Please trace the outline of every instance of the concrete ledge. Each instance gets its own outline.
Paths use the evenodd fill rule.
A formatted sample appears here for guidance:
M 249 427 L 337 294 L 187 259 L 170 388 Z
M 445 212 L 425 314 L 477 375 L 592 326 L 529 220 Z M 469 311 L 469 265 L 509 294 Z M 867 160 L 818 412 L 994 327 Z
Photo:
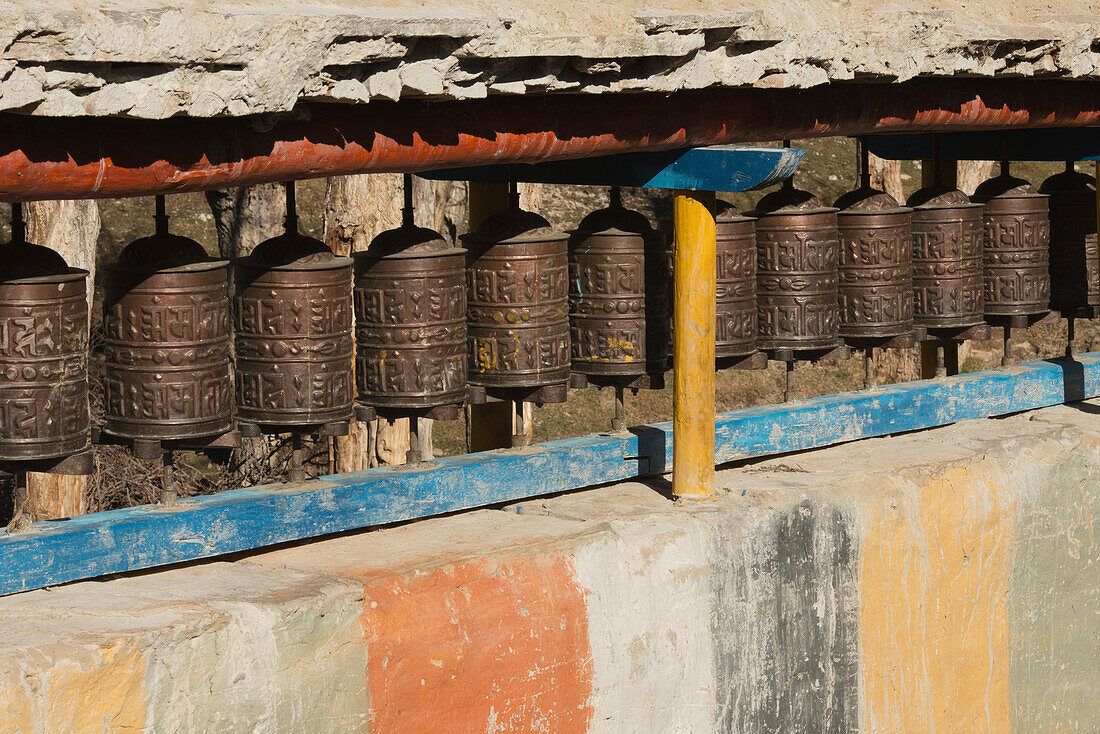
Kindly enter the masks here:
M 676 507 L 661 482 L 619 484 L 573 494 L 304 544 L 239 559 L 22 594 L 0 600 L 0 731 L 136 730 L 456 732 L 460 731 L 773 732 L 1087 731 L 1100 727 L 1094 703 L 1100 691 L 1100 510 L 1100 403 L 1082 403 L 900 436 L 860 441 L 720 472 L 721 496 L 706 505 Z
M 359 628 L 362 586 L 328 577 L 240 564 L 215 563 L 110 581 L 78 584 L 20 597 L 17 603 L 0 606 L 0 623 L 6 631 L 0 642 L 0 732 L 114 731 L 365 731 L 370 703 L 364 695 L 366 647 Z

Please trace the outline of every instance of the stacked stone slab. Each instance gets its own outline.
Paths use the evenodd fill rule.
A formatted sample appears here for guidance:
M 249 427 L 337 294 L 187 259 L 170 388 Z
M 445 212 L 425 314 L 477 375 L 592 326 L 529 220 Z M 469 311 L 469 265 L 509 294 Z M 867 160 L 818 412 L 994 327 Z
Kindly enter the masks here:
M 0 110 L 57 117 L 112 116 L 146 118 L 238 116 L 290 111 L 303 101 L 358 103 L 411 98 L 474 99 L 498 95 L 560 93 L 669 92 L 720 87 L 804 88 L 835 81 L 894 82 L 921 76 L 1100 78 L 1100 51 L 1095 40 L 1095 6 L 1086 0 L 1067 0 L 1054 4 L 1033 0 L 992 4 L 947 0 L 930 9 L 862 0 L 841 4 L 821 0 L 779 4 L 766 0 L 745 0 L 732 9 L 726 0 L 700 0 L 679 11 L 639 0 L 621 0 L 589 6 L 580 19 L 576 4 L 562 0 L 520 0 L 496 7 L 471 0 L 448 0 L 428 8 L 392 3 L 266 3 L 262 14 L 250 4 L 183 0 L 171 4 L 142 0 L 111 4 L 82 0 L 59 4 L 42 0 L 0 2 Z

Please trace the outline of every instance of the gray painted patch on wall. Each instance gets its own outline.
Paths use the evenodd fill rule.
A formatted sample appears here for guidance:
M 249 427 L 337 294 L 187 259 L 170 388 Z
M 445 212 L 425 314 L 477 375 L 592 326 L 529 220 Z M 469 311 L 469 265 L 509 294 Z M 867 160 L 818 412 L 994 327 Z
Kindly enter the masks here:
M 767 734 L 797 731 L 847 734 L 858 730 L 858 594 L 857 541 L 839 507 L 807 499 L 779 516 L 774 509 L 760 511 L 755 517 L 722 518 L 714 538 L 712 585 L 715 606 L 710 617 L 716 653 L 717 709 L 716 731 Z

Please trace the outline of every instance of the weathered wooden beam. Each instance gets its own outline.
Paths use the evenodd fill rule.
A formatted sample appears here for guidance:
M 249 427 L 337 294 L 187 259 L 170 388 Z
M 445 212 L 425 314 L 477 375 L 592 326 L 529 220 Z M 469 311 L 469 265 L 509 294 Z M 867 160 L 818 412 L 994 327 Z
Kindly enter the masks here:
M 1100 160 L 1100 127 L 1085 127 L 1050 130 L 1017 130 L 885 135 L 870 137 L 869 149 L 877 157 L 892 160 L 930 159 L 938 142 L 943 160 L 976 160 L 999 161 L 1004 159 L 1018 161 Z
M 63 521 L 36 523 L 23 533 L 0 535 L 0 594 L 8 594 L 72 581 L 245 551 L 281 543 L 571 490 L 668 470 L 672 453 L 671 422 L 634 428 L 627 434 L 600 434 L 547 443 L 519 450 L 496 451 L 445 458 L 414 467 L 388 467 L 327 477 L 306 483 L 249 488 L 182 500 L 172 507 L 147 506 L 86 515 Z M 952 378 L 890 385 L 867 391 L 826 396 L 800 402 L 734 411 L 720 415 L 716 427 L 716 460 L 721 463 L 820 447 L 857 439 L 915 430 L 1075 401 L 1100 395 L 1100 352 L 1065 360 L 1037 361 L 1005 369 L 960 375 Z

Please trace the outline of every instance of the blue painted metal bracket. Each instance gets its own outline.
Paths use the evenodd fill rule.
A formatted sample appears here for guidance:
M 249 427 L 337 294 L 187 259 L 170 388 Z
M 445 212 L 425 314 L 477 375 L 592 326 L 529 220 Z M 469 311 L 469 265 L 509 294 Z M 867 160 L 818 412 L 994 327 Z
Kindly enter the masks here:
M 805 149 L 737 146 L 711 146 L 667 151 L 631 153 L 533 164 L 493 165 L 431 171 L 417 175 L 434 180 L 458 180 L 488 182 L 510 181 L 512 177 L 521 182 L 633 187 L 666 189 L 735 192 L 761 188 L 781 182 L 795 173 L 805 154 Z
M 905 134 L 874 136 L 869 138 L 868 145 L 870 152 L 884 159 L 897 160 L 933 159 L 937 137 L 939 142 L 941 158 L 945 160 L 988 160 L 999 161 L 1003 158 L 1014 161 L 1072 161 L 1100 160 L 1100 127 L 1013 130 L 998 132 L 965 132 L 909 135 Z
M 183 500 L 171 507 L 144 506 L 34 524 L 27 532 L 0 536 L 0 596 L 78 580 L 262 548 L 271 545 L 550 494 L 667 470 L 672 456 L 671 423 L 636 427 L 623 434 L 600 434 L 541 444 L 527 449 L 494 451 L 446 458 L 412 468 L 395 467 L 327 477 L 306 483 L 248 488 Z M 826 396 L 801 402 L 733 411 L 720 415 L 716 426 L 716 455 L 719 462 L 784 453 L 1054 405 L 1100 395 L 1100 352 L 1079 356 L 1076 361 L 1037 361 L 1007 369 L 968 374 L 941 380 L 896 384 L 868 391 Z

